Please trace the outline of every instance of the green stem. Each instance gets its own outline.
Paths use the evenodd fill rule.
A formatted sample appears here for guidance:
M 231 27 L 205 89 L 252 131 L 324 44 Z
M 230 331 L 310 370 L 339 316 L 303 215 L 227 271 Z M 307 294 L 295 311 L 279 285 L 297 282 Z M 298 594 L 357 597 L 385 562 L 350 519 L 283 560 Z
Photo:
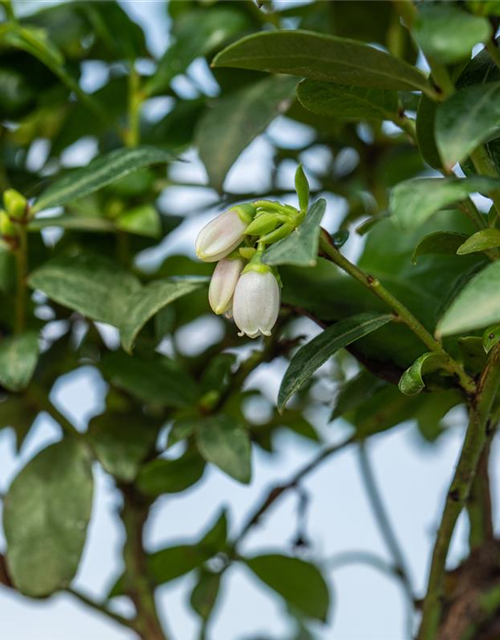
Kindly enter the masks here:
M 124 501 L 121 517 L 125 528 L 126 538 L 124 549 L 126 592 L 133 602 L 136 609 L 136 616 L 133 624 L 136 632 L 142 640 L 167 640 L 158 616 L 154 595 L 155 585 L 149 573 L 147 558 L 143 545 L 143 533 L 149 510 L 150 505 L 129 486 L 123 486 L 122 490 Z
M 125 142 L 128 147 L 137 147 L 140 141 L 140 111 L 143 100 L 143 96 L 140 87 L 140 77 L 134 65 L 131 67 L 129 77 L 128 116 L 128 126 L 125 137 Z
M 395 314 L 398 319 L 402 322 L 427 346 L 429 350 L 446 358 L 446 369 L 457 377 L 464 391 L 469 395 L 475 392 L 476 385 L 473 379 L 464 371 L 463 367 L 450 356 L 444 349 L 441 343 L 429 333 L 416 317 L 410 312 L 408 308 L 404 305 L 384 287 L 377 278 L 365 273 L 341 254 L 336 247 L 332 245 L 324 231 L 320 238 L 320 249 L 329 259 L 383 301 Z
M 5 12 L 7 19 L 13 22 L 17 22 L 17 19 L 15 15 L 11 0 L 2 0 L 2 5 L 5 11 Z
M 17 225 L 18 231 L 18 246 L 15 253 L 16 257 L 17 277 L 16 302 L 15 319 L 15 331 L 18 335 L 23 332 L 26 324 L 26 312 L 27 290 L 26 282 L 28 273 L 28 241 L 26 225 L 24 224 Z
M 417 17 L 417 11 L 412 1 L 413 0 L 393 0 L 393 4 L 401 17 L 404 21 L 408 29 L 411 30 Z
M 476 394 L 471 403 L 469 423 L 458 463 L 448 491 L 445 505 L 434 547 L 426 595 L 424 600 L 421 624 L 417 640 L 435 640 L 441 615 L 444 586 L 445 565 L 452 536 L 456 523 L 469 495 L 481 453 L 487 440 L 491 409 L 500 385 L 500 348 L 498 344 L 492 352 L 487 365 L 481 377 Z

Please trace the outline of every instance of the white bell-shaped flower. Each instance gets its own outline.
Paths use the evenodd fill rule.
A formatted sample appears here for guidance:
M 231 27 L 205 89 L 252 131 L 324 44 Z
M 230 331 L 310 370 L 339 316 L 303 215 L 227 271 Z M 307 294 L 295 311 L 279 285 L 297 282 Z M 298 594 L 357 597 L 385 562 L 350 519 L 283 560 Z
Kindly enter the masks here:
M 244 261 L 238 258 L 232 259 L 225 258 L 219 261 L 213 273 L 209 288 L 209 300 L 212 310 L 218 315 L 226 313 L 230 309 L 233 296 L 237 283 L 244 266 Z
M 261 266 L 260 268 L 251 269 L 243 273 L 239 278 L 233 298 L 233 310 L 234 320 L 240 331 L 241 336 L 246 335 L 254 339 L 260 335 L 269 336 L 278 316 L 280 307 L 280 287 L 276 278 L 270 269 Z
M 245 236 L 245 232 L 249 221 L 241 212 L 242 207 L 235 207 L 218 216 L 207 224 L 199 233 L 197 237 L 195 247 L 198 258 L 206 262 L 214 262 L 223 259 L 233 251 L 241 243 Z

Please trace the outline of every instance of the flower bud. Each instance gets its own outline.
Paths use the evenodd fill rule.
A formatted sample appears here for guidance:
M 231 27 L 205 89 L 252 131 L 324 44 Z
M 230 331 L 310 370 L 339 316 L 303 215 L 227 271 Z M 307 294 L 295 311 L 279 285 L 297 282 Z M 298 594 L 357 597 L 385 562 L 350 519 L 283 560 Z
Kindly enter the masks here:
M 23 220 L 26 216 L 27 199 L 14 189 L 9 189 L 4 192 L 3 197 L 4 205 L 10 218 L 18 220 Z
M 249 270 L 240 275 L 233 299 L 233 308 L 234 320 L 240 331 L 240 335 L 248 335 L 251 339 L 261 335 L 269 336 L 278 316 L 280 305 L 280 288 L 276 278 L 270 269 L 262 265 L 258 268 Z
M 245 236 L 245 232 L 249 222 L 251 221 L 251 214 L 246 212 L 245 205 L 241 205 L 228 210 L 210 222 L 200 231 L 196 240 L 196 253 L 199 258 L 206 262 L 214 262 L 220 260 L 228 255 L 241 243 Z
M 5 239 L 12 239 L 17 237 L 18 233 L 17 227 L 11 220 L 5 211 L 0 210 L 0 236 Z
M 209 292 L 209 300 L 212 310 L 218 315 L 223 314 L 229 310 L 237 283 L 245 264 L 240 258 L 234 259 L 223 259 L 219 261 L 215 269 L 210 283 Z

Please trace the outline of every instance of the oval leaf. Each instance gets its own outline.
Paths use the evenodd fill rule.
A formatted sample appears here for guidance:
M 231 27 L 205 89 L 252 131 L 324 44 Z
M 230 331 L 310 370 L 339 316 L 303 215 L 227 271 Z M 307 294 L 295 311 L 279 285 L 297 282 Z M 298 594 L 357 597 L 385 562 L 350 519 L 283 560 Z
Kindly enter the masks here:
M 444 64 L 451 64 L 470 57 L 473 47 L 479 43 L 487 41 L 491 35 L 491 26 L 486 18 L 472 15 L 450 3 L 437 3 L 433 4 L 420 6 L 415 26 L 412 32 L 414 36 L 425 55 Z
M 290 398 L 314 373 L 320 367 L 338 350 L 371 333 L 389 322 L 393 319 L 392 315 L 376 313 L 362 313 L 337 323 L 329 327 L 310 342 L 299 349 L 292 359 L 281 384 L 278 396 L 278 408 L 281 412 Z
M 137 478 L 137 485 L 141 492 L 152 497 L 156 497 L 165 493 L 177 493 L 182 492 L 198 482 L 203 475 L 205 468 L 205 462 L 198 454 L 188 450 L 184 455 L 179 458 L 173 460 L 165 459 L 156 459 L 143 466 Z
M 457 255 L 465 255 L 476 252 L 483 251 L 500 246 L 500 230 L 493 228 L 489 228 L 477 232 L 468 238 L 457 250 Z
M 455 334 L 482 328 L 488 325 L 500 323 L 500 262 L 496 262 L 489 265 L 466 283 L 464 287 L 458 294 L 442 317 L 437 328 L 437 335 L 443 336 Z
M 497 131 L 500 124 L 500 82 L 473 86 L 457 91 L 437 109 L 436 120 L 436 143 L 444 164 L 450 170 L 457 162 L 461 162 L 478 146 L 492 137 Z
M 88 195 L 111 183 L 121 179 L 131 173 L 151 165 L 170 162 L 176 158 L 169 152 L 153 147 L 144 146 L 132 149 L 119 149 L 93 160 L 88 166 L 70 173 L 61 178 L 44 191 L 34 205 L 33 212 L 37 212 L 49 208 L 60 206 Z
M 408 180 L 400 183 L 392 190 L 390 198 L 390 210 L 402 227 L 406 229 L 414 229 L 421 225 L 440 209 L 462 200 L 474 192 L 488 193 L 500 187 L 500 180 L 481 176 L 463 179 L 455 178 L 420 178 Z
M 426 236 L 418 243 L 413 252 L 412 257 L 412 263 L 416 265 L 417 258 L 423 255 L 435 254 L 442 255 L 456 255 L 458 248 L 466 241 L 467 237 L 465 234 L 439 231 Z
M 202 286 L 200 282 L 186 281 L 173 282 L 168 280 L 158 280 L 141 289 L 131 296 L 128 302 L 128 311 L 125 315 L 120 326 L 121 340 L 124 350 L 131 353 L 136 337 L 147 322 L 151 318 L 162 309 L 175 300 L 188 294 L 196 290 Z
M 248 484 L 251 478 L 251 446 L 248 433 L 244 426 L 236 420 L 228 416 L 220 414 L 205 420 L 198 425 L 196 437 L 199 451 L 206 461 L 213 463 L 226 473 L 240 482 Z
M 66 439 L 48 447 L 35 456 L 13 481 L 4 502 L 4 525 L 7 542 L 7 558 L 9 573 L 17 589 L 26 595 L 33 597 L 43 597 L 69 585 L 77 570 L 85 542 L 87 527 L 91 514 L 93 482 L 90 458 L 85 448 L 74 440 Z
M 129 297 L 141 288 L 139 281 L 115 262 L 97 255 L 81 254 L 74 257 L 64 257 L 56 258 L 42 265 L 29 276 L 28 283 L 31 288 L 40 290 L 51 299 L 60 304 L 76 311 L 93 320 L 107 323 L 119 327 L 127 315 Z
M 20 391 L 28 386 L 33 374 L 38 360 L 39 348 L 38 337 L 36 333 L 32 332 L 28 332 L 20 335 L 3 339 L 0 342 L 0 384 L 10 391 Z
M 347 86 L 311 80 L 303 80 L 297 88 L 297 95 L 300 102 L 305 108 L 314 113 L 335 118 L 339 120 L 380 120 L 393 119 L 398 113 L 398 94 L 394 91 L 386 91 L 378 89 Z
M 426 77 L 416 68 L 389 54 L 354 40 L 299 30 L 284 30 L 258 33 L 244 38 L 220 52 L 213 61 L 214 67 L 232 67 L 307 77 L 311 79 L 362 87 L 392 89 L 429 90 Z
M 277 554 L 269 554 L 246 559 L 246 564 L 259 579 L 285 599 L 288 604 L 298 609 L 305 615 L 325 622 L 328 615 L 330 604 L 329 589 L 319 569 L 313 564 L 300 559 Z

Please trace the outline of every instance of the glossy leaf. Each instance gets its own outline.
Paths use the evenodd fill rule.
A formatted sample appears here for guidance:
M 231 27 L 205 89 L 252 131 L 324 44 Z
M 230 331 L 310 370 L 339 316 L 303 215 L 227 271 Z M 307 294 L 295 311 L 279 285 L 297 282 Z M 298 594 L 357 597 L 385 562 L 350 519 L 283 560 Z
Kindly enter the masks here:
M 66 439 L 44 449 L 33 458 L 14 480 L 4 501 L 4 525 L 7 544 L 7 558 L 9 573 L 16 587 L 21 593 L 33 597 L 47 596 L 59 589 L 67 587 L 76 573 L 85 542 L 87 527 L 91 514 L 93 482 L 90 458 L 85 448 L 79 443 L 71 439 Z
M 394 89 L 427 90 L 429 86 L 425 77 L 418 69 L 389 54 L 354 40 L 299 30 L 265 32 L 249 36 L 224 49 L 213 61 L 214 67 L 232 67 L 307 77 L 307 78 L 346 85 L 384 89 Z
M 416 246 L 413 252 L 411 260 L 413 264 L 416 264 L 417 258 L 423 255 L 435 254 L 444 255 L 455 255 L 459 247 L 467 240 L 467 236 L 463 234 L 451 232 L 440 231 L 424 236 Z
M 363 313 L 341 321 L 329 327 L 310 342 L 299 349 L 292 359 L 281 384 L 278 396 L 278 407 L 281 412 L 290 398 L 314 373 L 317 369 L 327 361 L 334 353 L 378 329 L 392 320 L 392 316 L 387 314 L 373 313 Z
M 391 120 L 398 114 L 398 97 L 397 92 L 378 89 L 349 86 L 311 80 L 303 80 L 297 88 L 297 96 L 302 105 L 308 110 L 323 116 L 327 116 L 342 120 Z
M 480 251 L 485 251 L 489 249 L 495 248 L 500 246 L 500 230 L 493 228 L 485 229 L 477 232 L 468 238 L 457 250 L 457 255 L 465 255 Z
M 498 284 L 500 280 L 500 262 L 493 262 L 471 279 L 467 283 L 452 302 L 442 317 L 437 328 L 438 335 L 443 336 L 451 335 L 482 328 L 486 326 L 500 322 L 500 288 Z
M 107 323 L 119 327 L 128 312 L 128 302 L 131 295 L 142 287 L 136 277 L 111 260 L 97 255 L 87 254 L 80 254 L 74 257 L 59 257 L 51 260 L 32 272 L 28 279 L 28 283 L 31 288 L 42 291 L 48 298 L 93 320 Z
M 33 332 L 28 332 L 16 336 L 0 339 L 0 384 L 7 389 L 14 392 L 19 391 L 27 387 L 33 375 L 37 363 L 39 350 L 38 335 Z
M 220 191 L 229 170 L 242 152 L 259 134 L 263 132 L 274 118 L 288 109 L 295 93 L 296 80 L 282 76 L 281 78 L 266 78 L 217 100 L 212 108 L 209 108 L 199 122 L 195 141 L 199 149 L 200 156 L 208 173 L 210 185 Z
M 473 47 L 480 43 L 485 42 L 491 37 L 491 26 L 487 19 L 479 16 L 475 16 L 450 3 L 439 3 L 420 6 L 415 26 L 412 33 L 426 56 L 444 64 L 451 64 L 469 58 Z
M 141 492 L 152 497 L 156 497 L 165 493 L 177 493 L 182 492 L 198 482 L 203 475 L 205 468 L 205 463 L 199 455 L 188 450 L 184 455 L 176 459 L 157 459 L 150 462 L 143 466 L 137 478 L 137 485 Z
M 277 554 L 269 554 L 246 559 L 246 564 L 259 579 L 285 599 L 287 604 L 297 609 L 306 616 L 326 622 L 330 605 L 329 589 L 319 569 L 313 564 L 300 559 Z
M 249 484 L 251 477 L 251 446 L 248 433 L 243 424 L 228 415 L 219 414 L 205 420 L 198 425 L 196 439 L 199 451 L 206 461 L 213 463 L 230 476 L 242 483 Z
M 120 327 L 122 347 L 130 354 L 137 336 L 146 323 L 157 313 L 175 300 L 200 288 L 202 283 L 188 280 L 182 281 L 160 280 L 151 283 L 139 290 L 131 296 L 127 304 L 128 311 L 123 318 Z
M 171 162 L 175 158 L 170 152 L 153 147 L 139 147 L 131 149 L 119 149 L 94 159 L 88 166 L 69 173 L 55 182 L 42 193 L 35 203 L 33 208 L 34 212 L 63 205 L 71 201 L 82 198 L 110 184 L 123 178 L 131 173 L 151 165 Z
M 421 225 L 429 218 L 440 209 L 451 205 L 464 199 L 473 193 L 478 192 L 485 194 L 500 187 L 500 180 L 481 176 L 463 179 L 455 178 L 419 178 L 405 181 L 400 183 L 392 190 L 390 198 L 390 208 L 392 213 L 403 228 L 408 229 L 414 229 Z
M 319 242 L 320 224 L 326 209 L 326 201 L 323 199 L 319 199 L 311 205 L 305 219 L 299 227 L 293 231 L 290 235 L 270 246 L 263 254 L 262 261 L 267 264 L 275 266 L 288 264 L 306 267 L 310 267 L 316 265 Z
M 495 324 L 489 327 L 485 330 L 483 335 L 482 342 L 483 348 L 485 353 L 488 354 L 494 346 L 500 342 L 500 325 Z
M 398 385 L 399 389 L 403 394 L 411 396 L 419 393 L 425 388 L 424 375 L 435 371 L 446 362 L 446 358 L 439 354 L 428 352 L 419 357 L 404 373 L 401 378 Z
M 158 432 L 158 426 L 149 418 L 139 413 L 133 414 L 108 411 L 104 414 L 94 417 L 89 423 L 87 437 L 99 461 L 107 472 L 124 482 L 132 482 L 138 473 L 140 465 L 154 446 Z
M 437 109 L 436 118 L 436 143 L 444 165 L 450 169 L 458 162 L 462 161 L 482 143 L 494 136 L 500 125 L 500 82 L 474 86 L 459 90 L 450 97 Z

